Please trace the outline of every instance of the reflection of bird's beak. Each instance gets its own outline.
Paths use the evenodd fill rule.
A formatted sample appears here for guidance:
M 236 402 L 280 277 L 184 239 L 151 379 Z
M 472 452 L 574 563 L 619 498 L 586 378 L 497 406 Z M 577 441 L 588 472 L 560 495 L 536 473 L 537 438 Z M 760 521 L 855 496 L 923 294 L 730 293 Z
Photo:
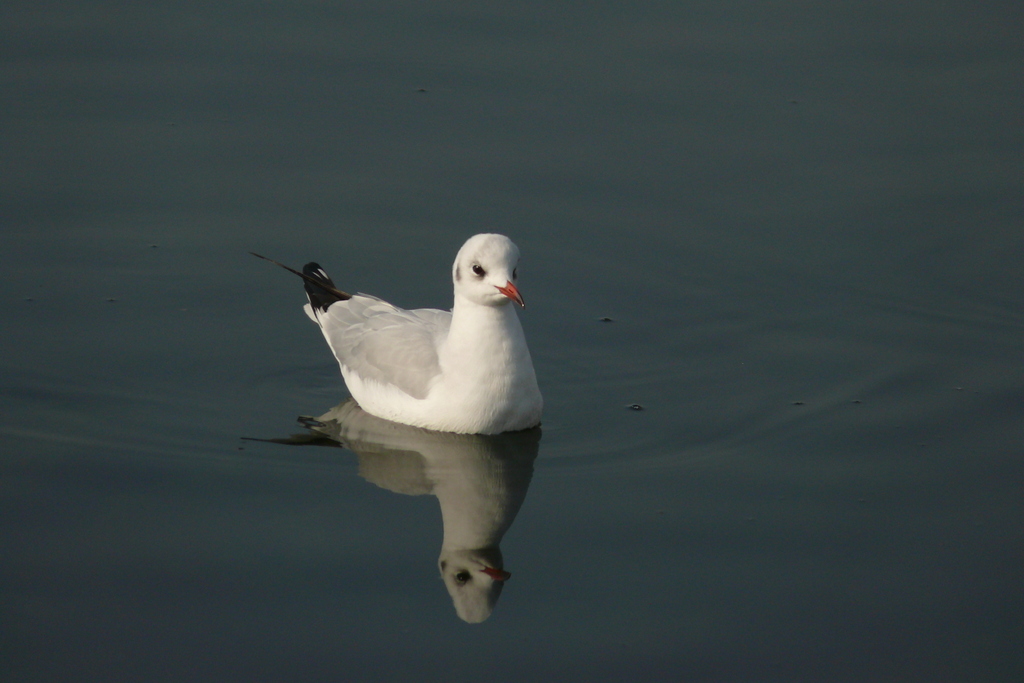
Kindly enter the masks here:
M 509 280 L 505 286 L 495 286 L 501 293 L 517 303 L 520 307 L 525 308 L 525 304 L 523 299 L 515 285 L 510 281 Z
M 499 569 L 487 566 L 482 569 L 482 571 L 496 581 L 504 581 L 509 579 L 511 575 L 509 572 Z

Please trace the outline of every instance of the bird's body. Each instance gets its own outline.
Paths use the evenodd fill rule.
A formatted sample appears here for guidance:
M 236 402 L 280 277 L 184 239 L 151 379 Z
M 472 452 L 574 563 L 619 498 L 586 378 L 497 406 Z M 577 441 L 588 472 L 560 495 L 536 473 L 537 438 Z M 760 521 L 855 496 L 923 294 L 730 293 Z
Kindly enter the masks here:
M 303 274 L 309 300 L 305 308 L 310 318 L 318 323 L 341 368 L 341 372 L 353 398 L 368 413 L 392 421 L 433 430 L 462 433 L 494 434 L 534 427 L 540 423 L 543 402 L 522 328 L 512 302 L 524 305 L 515 284 L 519 252 L 515 245 L 503 235 L 484 234 L 472 237 L 462 247 L 453 266 L 454 304 L 451 312 L 432 309 L 403 310 L 374 297 L 361 294 L 351 296 L 337 290 L 325 272 L 315 263 L 307 264 Z

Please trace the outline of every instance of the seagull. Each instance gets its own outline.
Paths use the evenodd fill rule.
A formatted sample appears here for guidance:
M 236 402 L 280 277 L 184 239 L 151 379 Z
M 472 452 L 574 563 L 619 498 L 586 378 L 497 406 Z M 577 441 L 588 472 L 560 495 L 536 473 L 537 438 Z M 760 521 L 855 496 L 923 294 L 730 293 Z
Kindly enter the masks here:
M 250 252 L 304 278 L 307 297 L 306 314 L 319 325 L 340 366 L 342 376 L 353 398 L 366 413 L 391 421 L 431 430 L 468 434 L 495 434 L 526 429 L 540 425 L 543 402 L 525 337 L 513 303 L 526 308 L 517 286 L 519 250 L 508 237 L 496 234 L 477 234 L 461 247 L 453 265 L 454 304 L 450 312 L 433 309 L 404 310 L 369 294 L 349 294 L 338 289 L 319 263 L 308 262 L 301 273 L 266 257 Z

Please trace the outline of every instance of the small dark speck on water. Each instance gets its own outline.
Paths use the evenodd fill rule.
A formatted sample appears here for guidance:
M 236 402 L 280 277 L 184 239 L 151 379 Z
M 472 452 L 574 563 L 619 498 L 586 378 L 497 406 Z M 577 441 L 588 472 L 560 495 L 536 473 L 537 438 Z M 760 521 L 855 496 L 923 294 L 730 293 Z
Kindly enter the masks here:
M 627 406 L 630 410 L 639 411 L 645 410 L 644 409 L 644 407 L 640 404 L 638 404 L 634 403 Z
M 159 245 L 155 244 L 151 244 L 147 246 L 152 249 L 155 249 L 159 247 Z
M 600 323 L 601 322 L 609 323 L 614 321 L 612 318 L 608 317 L 603 317 L 599 318 Z
M 34 300 L 33 298 L 29 297 L 27 298 L 25 298 L 24 301 L 29 302 L 33 302 Z
M 115 302 L 118 300 L 115 298 L 107 298 L 106 301 L 109 302 Z
M 852 403 L 855 404 L 860 404 L 863 402 L 860 400 L 853 400 Z
M 419 93 L 427 93 L 428 91 L 427 89 L 423 88 L 418 88 L 417 91 Z
M 792 405 L 796 406 L 800 406 L 804 405 L 804 402 L 802 401 L 796 401 L 792 402 Z

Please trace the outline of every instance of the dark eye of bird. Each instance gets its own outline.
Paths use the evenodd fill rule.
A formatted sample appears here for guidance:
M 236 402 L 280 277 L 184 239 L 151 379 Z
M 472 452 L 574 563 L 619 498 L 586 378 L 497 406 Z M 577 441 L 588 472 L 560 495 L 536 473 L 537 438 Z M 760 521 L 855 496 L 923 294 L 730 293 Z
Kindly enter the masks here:
M 485 271 L 479 264 L 473 264 L 472 269 L 473 273 L 479 277 L 483 277 L 485 275 Z
M 467 571 L 459 571 L 455 576 L 456 580 L 460 583 L 466 583 L 470 578 L 470 573 Z

